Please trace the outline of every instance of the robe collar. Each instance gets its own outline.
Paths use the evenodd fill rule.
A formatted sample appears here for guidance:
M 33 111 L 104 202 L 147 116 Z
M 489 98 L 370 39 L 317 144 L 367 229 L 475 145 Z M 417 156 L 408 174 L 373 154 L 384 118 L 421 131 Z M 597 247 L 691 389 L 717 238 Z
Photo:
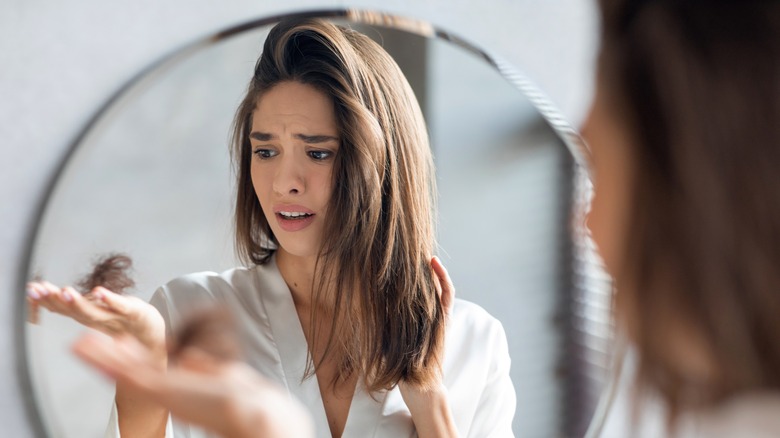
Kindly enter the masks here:
M 330 431 L 316 375 L 303 379 L 307 362 L 308 345 L 292 298 L 292 294 L 278 269 L 275 254 L 266 265 L 258 267 L 264 271 L 264 279 L 268 289 L 261 292 L 279 354 L 285 382 L 288 392 L 304 403 L 310 410 L 318 437 L 330 437 Z M 372 395 L 367 392 L 361 378 L 358 378 L 342 437 L 371 437 L 375 435 L 377 427 L 382 420 L 387 391 L 381 391 Z M 392 392 L 400 392 L 395 387 Z

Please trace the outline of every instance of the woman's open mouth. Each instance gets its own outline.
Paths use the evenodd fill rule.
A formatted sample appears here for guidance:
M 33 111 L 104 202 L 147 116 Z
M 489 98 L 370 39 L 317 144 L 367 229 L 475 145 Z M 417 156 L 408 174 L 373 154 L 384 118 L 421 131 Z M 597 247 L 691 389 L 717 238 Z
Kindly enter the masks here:
M 315 214 L 313 213 L 298 211 L 277 211 L 276 214 L 277 221 L 282 229 L 289 232 L 299 231 L 309 226 L 314 221 Z
M 300 212 L 279 212 L 278 214 L 284 219 L 288 219 L 295 220 L 304 219 L 308 217 L 313 216 L 313 214 Z

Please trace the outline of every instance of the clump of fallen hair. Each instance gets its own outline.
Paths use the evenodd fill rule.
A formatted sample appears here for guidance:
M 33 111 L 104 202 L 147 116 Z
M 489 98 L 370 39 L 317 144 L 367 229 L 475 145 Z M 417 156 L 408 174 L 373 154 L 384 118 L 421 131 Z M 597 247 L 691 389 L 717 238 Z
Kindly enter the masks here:
M 227 309 L 220 307 L 212 307 L 199 310 L 190 314 L 180 326 L 169 343 L 169 356 L 173 361 L 186 350 L 192 348 L 197 349 L 220 361 L 231 361 L 240 360 L 243 356 L 238 334 L 234 321 Z
M 240 360 L 243 356 L 239 341 L 237 329 L 229 312 L 224 307 L 210 307 L 197 310 L 189 315 L 169 341 L 169 357 L 174 360 L 180 356 L 186 349 L 195 348 L 209 355 L 218 360 L 227 361 Z M 135 286 L 135 282 L 129 275 L 133 265 L 132 259 L 124 253 L 110 253 L 97 259 L 91 272 L 75 283 L 76 288 L 83 294 L 88 295 L 96 287 L 100 286 L 118 294 L 124 294 L 129 289 Z
M 83 294 L 88 294 L 96 287 L 100 286 L 118 294 L 125 294 L 126 290 L 135 286 L 135 281 L 130 277 L 129 272 L 132 268 L 133 263 L 131 258 L 125 254 L 119 253 L 111 253 L 99 258 L 94 264 L 93 271 L 75 283 L 76 288 Z

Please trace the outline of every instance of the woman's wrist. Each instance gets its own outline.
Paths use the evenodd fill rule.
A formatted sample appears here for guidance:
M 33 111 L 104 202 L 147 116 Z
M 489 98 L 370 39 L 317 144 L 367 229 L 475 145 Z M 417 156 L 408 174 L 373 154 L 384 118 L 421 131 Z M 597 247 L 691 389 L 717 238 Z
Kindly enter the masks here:
M 167 357 L 167 348 L 165 327 L 165 323 L 161 315 L 154 308 L 154 310 L 142 315 L 134 322 L 134 326 L 130 331 L 132 335 L 138 339 L 141 343 L 147 347 L 154 357 L 161 360 Z
M 409 409 L 419 437 L 424 438 L 457 437 L 457 432 L 449 403 L 446 387 L 441 385 L 429 390 L 411 390 L 407 388 L 402 394 Z

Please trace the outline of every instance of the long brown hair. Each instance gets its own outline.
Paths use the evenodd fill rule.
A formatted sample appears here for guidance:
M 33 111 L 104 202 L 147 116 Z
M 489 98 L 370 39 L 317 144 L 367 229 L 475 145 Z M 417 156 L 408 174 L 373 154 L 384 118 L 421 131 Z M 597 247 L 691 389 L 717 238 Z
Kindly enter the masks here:
M 269 260 L 276 242 L 251 183 L 250 169 L 251 155 L 249 138 L 252 114 L 263 93 L 285 80 L 311 85 L 332 99 L 339 127 L 341 143 L 333 169 L 333 192 L 328 206 L 322 248 L 317 263 L 314 293 L 333 303 L 333 314 L 325 316 L 312 312 L 312 327 L 320 327 L 319 317 L 334 320 L 325 352 L 339 358 L 339 378 L 345 379 L 355 372 L 362 372 L 369 391 L 392 388 L 400 379 L 423 388 L 431 384 L 440 366 L 443 343 L 444 314 L 435 288 L 429 262 L 435 248 L 434 222 L 435 194 L 432 159 L 425 124 L 414 93 L 396 63 L 378 44 L 358 32 L 320 20 L 284 20 L 270 31 L 245 97 L 235 116 L 232 154 L 237 171 L 236 238 L 238 252 L 244 261 L 261 265 Z
M 638 385 L 641 391 L 656 391 L 668 406 L 670 425 L 680 412 L 709 407 L 738 394 L 756 390 L 780 390 L 780 173 L 780 1 L 601 0 L 603 34 L 599 64 L 599 85 L 617 101 L 631 133 L 634 175 L 628 235 L 625 245 L 625 269 L 618 283 L 617 310 L 628 318 L 629 332 L 639 351 Z M 707 360 L 708 372 L 693 376 L 685 370 L 672 347 L 677 328 L 687 330 L 682 335 L 695 339 Z

